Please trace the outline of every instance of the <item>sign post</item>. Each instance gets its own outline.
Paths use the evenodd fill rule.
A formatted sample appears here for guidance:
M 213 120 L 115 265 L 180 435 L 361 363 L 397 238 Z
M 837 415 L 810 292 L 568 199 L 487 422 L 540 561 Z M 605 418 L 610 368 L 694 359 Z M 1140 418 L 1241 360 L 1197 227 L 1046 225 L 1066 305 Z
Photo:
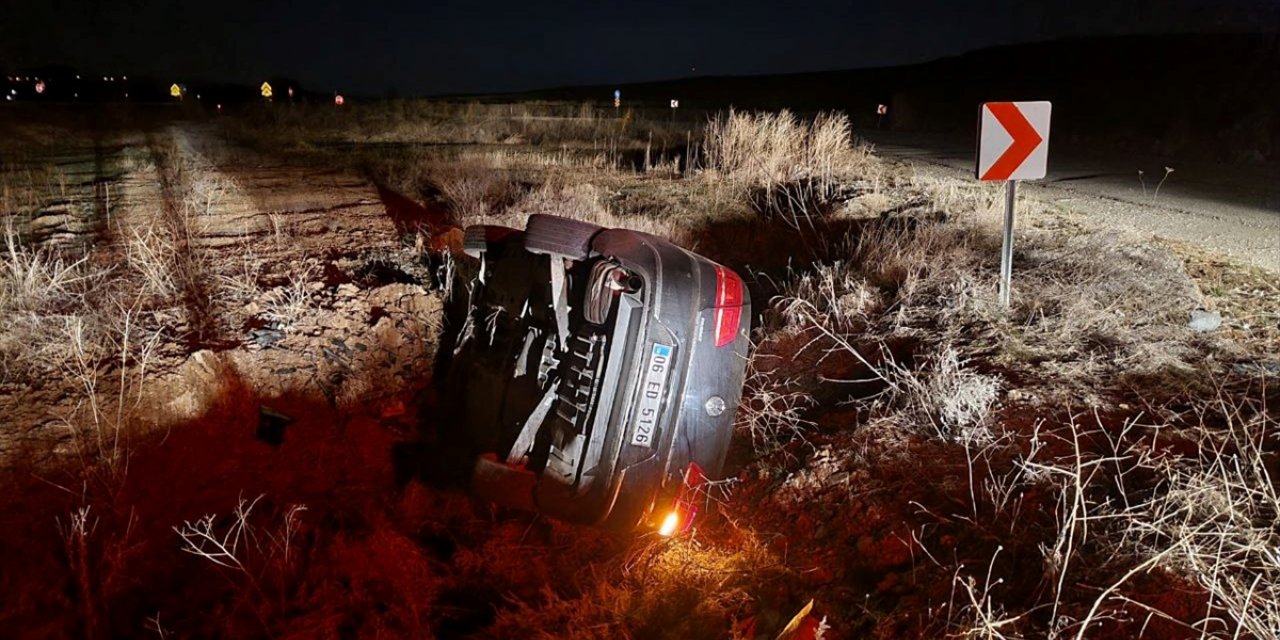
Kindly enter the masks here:
M 887 105 L 883 104 L 878 104 L 877 109 L 877 129 L 881 129 L 883 118 L 887 113 L 888 109 Z
M 999 304 L 1006 309 L 1010 306 L 1010 295 L 1013 251 L 1013 231 L 1018 180 L 1040 180 L 1046 175 L 1051 108 L 1050 101 L 1032 102 L 992 102 L 983 104 L 980 111 L 979 130 L 979 143 L 976 166 L 976 177 L 983 181 L 1006 181 L 1006 205 L 1003 230 L 999 292 Z
M 615 109 L 620 108 L 621 100 L 621 90 L 615 89 L 613 97 L 613 105 Z
M 998 296 L 1001 307 L 1007 310 L 1010 305 L 1010 295 L 1013 246 L 1013 230 L 1015 211 L 1017 184 L 1017 180 L 1009 180 L 1006 184 L 1006 204 L 1003 228 L 1001 258 L 1001 267 Z

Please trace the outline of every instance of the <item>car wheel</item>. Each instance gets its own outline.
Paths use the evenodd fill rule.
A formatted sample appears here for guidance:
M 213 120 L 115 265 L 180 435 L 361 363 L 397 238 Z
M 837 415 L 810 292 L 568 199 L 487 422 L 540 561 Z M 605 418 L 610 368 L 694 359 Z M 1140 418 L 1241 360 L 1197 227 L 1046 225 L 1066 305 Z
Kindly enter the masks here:
M 489 250 L 491 243 L 499 241 L 512 234 L 521 233 L 516 229 L 494 225 L 473 225 L 465 228 L 463 243 L 465 255 L 478 259 L 481 254 Z
M 573 260 L 581 260 L 590 256 L 590 240 L 604 228 L 589 223 L 545 214 L 530 215 L 526 228 L 524 243 L 526 250 L 532 253 L 563 256 Z

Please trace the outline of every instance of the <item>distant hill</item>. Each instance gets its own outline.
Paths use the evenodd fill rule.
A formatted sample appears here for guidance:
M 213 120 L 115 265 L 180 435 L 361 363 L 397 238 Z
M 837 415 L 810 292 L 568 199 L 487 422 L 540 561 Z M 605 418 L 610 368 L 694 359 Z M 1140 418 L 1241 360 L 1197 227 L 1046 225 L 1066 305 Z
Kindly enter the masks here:
M 521 94 L 527 98 L 608 101 L 617 87 L 630 103 L 664 104 L 671 98 L 679 98 L 683 107 L 714 109 L 732 106 L 749 109 L 846 110 L 860 128 L 876 124 L 875 105 L 885 103 L 891 110 L 884 126 L 897 130 L 972 133 L 980 102 L 992 100 L 1047 99 L 1054 102 L 1054 143 L 1075 145 L 1110 144 L 1170 156 L 1207 152 L 1232 161 L 1280 160 L 1280 35 L 1202 34 L 1074 39 L 992 48 L 921 64 L 884 68 L 761 76 L 706 77 L 616 86 L 568 87 Z

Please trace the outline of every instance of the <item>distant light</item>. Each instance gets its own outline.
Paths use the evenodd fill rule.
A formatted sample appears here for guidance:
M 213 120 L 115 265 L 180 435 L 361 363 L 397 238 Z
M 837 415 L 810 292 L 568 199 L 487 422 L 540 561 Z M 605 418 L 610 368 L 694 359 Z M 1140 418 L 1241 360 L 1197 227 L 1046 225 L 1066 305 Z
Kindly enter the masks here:
M 129 98 L 129 94 L 126 92 L 124 95 L 124 96 L 126 99 Z
M 81 76 L 77 74 L 75 77 L 78 80 L 82 79 L 81 78 Z
M 79 95 L 78 92 L 73 94 L 73 97 L 78 99 Z
M 221 104 L 217 104 L 216 107 L 217 111 L 219 111 L 219 113 L 222 109 L 222 105 Z
M 197 94 L 197 100 L 201 99 L 201 95 L 199 94 Z
M 10 95 L 16 95 L 17 93 L 16 89 L 11 89 L 10 91 Z
M 109 78 L 105 76 L 102 78 L 104 82 L 109 81 Z
M 336 94 L 334 98 L 334 102 L 336 106 L 343 106 L 345 102 L 344 97 L 340 94 Z
M 120 78 L 124 81 L 126 81 L 128 80 L 127 76 L 123 76 Z
M 46 86 L 44 82 L 38 80 L 34 87 L 36 94 L 43 94 L 45 90 Z

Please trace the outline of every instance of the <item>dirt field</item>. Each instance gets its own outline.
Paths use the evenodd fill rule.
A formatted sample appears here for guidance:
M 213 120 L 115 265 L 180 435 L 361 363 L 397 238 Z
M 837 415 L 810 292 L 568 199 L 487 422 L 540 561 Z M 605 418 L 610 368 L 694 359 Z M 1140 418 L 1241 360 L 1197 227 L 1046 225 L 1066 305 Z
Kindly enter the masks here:
M 808 602 L 821 637 L 1268 637 L 1280 623 L 1275 434 L 1280 370 L 1280 293 L 1271 274 L 1203 250 L 1099 231 L 1070 202 L 1023 201 L 1013 309 L 995 305 L 1001 190 L 887 161 L 857 143 L 842 116 L 733 115 L 679 121 L 567 104 L 490 105 L 396 102 L 353 109 L 258 109 L 216 118 L 194 113 L 12 118 L 5 122 L 0 200 L 6 239 L 0 282 L 0 458 L 9 490 L 0 509 L 0 626 L 6 637 L 776 637 Z M 468 266 L 453 257 L 458 225 L 481 222 L 519 226 L 530 213 L 552 213 L 659 233 L 742 272 L 755 299 L 752 362 L 729 471 L 691 536 L 671 539 L 574 527 L 480 503 L 420 460 L 437 436 L 442 403 L 432 384 L 436 351 L 452 329 L 446 311 Z

